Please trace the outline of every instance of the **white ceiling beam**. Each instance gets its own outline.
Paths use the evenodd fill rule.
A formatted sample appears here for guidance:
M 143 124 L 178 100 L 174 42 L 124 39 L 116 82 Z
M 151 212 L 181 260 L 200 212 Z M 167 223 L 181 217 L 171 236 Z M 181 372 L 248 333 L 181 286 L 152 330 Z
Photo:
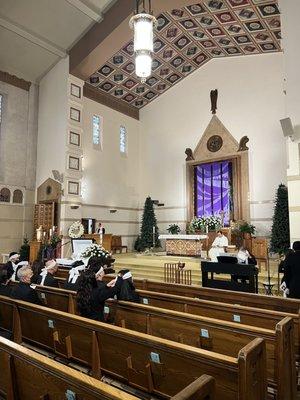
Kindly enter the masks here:
M 103 20 L 103 16 L 102 13 L 98 13 L 93 10 L 92 8 L 87 5 L 81 0 L 66 0 L 69 4 L 76 8 L 84 14 L 93 20 L 97 22 L 101 22 Z
M 0 16 L 0 26 L 6 29 L 11 31 L 36 45 L 61 58 L 66 57 L 67 53 L 61 48 L 52 43 L 36 34 L 31 32 L 25 28 L 18 25 Z

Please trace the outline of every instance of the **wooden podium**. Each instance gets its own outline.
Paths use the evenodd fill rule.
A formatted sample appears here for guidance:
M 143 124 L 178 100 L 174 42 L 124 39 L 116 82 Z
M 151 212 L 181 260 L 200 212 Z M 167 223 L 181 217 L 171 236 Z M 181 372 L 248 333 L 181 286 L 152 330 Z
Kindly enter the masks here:
M 111 251 L 112 241 L 112 234 L 105 234 L 103 235 L 102 236 L 102 247 L 109 252 Z M 86 239 L 93 239 L 97 242 L 96 243 L 100 245 L 100 235 L 98 234 L 85 234 L 82 236 Z

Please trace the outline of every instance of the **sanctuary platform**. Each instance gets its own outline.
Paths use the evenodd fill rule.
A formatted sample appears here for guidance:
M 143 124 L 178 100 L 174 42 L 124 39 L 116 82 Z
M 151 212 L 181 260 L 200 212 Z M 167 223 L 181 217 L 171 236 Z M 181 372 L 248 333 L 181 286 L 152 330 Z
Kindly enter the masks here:
M 124 268 L 130 269 L 134 276 L 132 277 L 149 279 L 164 282 L 164 263 L 175 263 L 180 261 L 185 263 L 185 268 L 192 270 L 192 284 L 198 285 L 202 284 L 201 279 L 200 258 L 181 256 L 170 256 L 162 252 L 160 253 L 149 253 L 148 255 L 136 253 L 116 254 L 114 256 L 116 260 L 114 265 L 116 272 Z M 277 276 L 278 265 L 277 261 L 270 258 L 271 283 L 274 284 L 273 294 L 277 294 L 278 274 Z M 267 281 L 267 272 L 262 268 L 258 276 L 258 283 L 259 293 L 265 293 L 263 283 Z M 224 278 L 221 274 L 219 278 Z

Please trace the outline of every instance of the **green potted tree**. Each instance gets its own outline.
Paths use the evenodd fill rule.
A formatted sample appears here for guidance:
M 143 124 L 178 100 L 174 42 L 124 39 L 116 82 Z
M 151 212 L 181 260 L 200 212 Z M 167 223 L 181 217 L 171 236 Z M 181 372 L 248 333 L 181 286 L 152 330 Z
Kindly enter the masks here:
M 253 234 L 255 233 L 255 229 L 256 229 L 254 225 L 248 223 L 248 222 L 244 222 L 239 226 L 239 230 L 243 235 L 244 239 L 250 239 Z
M 170 224 L 168 228 L 167 227 L 167 231 L 171 234 L 179 234 L 181 230 L 178 224 Z

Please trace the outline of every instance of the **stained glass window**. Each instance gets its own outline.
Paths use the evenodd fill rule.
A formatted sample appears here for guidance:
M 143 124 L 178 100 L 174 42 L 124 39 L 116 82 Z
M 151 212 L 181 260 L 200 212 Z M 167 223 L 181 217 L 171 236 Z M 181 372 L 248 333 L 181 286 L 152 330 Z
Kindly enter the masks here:
M 97 115 L 93 115 L 92 125 L 93 135 L 93 144 L 99 146 L 101 146 L 101 142 L 102 124 L 101 117 Z
M 127 150 L 127 135 L 126 128 L 124 126 L 120 126 L 120 152 L 124 154 L 126 154 Z
M 230 220 L 233 207 L 232 200 L 232 163 L 228 161 L 224 161 L 220 162 L 197 165 L 195 168 L 195 213 L 196 217 L 207 216 L 223 216 L 224 225 L 228 225 Z

